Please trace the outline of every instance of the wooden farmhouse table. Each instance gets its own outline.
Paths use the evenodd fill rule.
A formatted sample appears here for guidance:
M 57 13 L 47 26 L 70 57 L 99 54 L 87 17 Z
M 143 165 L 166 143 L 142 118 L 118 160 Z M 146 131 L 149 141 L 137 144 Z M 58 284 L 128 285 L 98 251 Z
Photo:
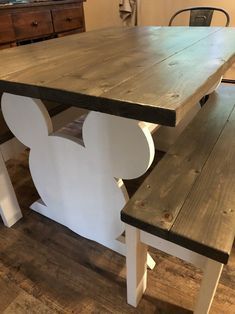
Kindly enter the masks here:
M 153 159 L 155 150 L 151 132 L 154 128 L 150 123 L 174 127 L 184 119 L 187 114 L 203 96 L 213 91 L 226 71 L 235 61 L 234 28 L 168 27 L 132 27 L 99 30 L 38 43 L 4 50 L 0 52 L 0 88 L 4 93 L 2 97 L 2 111 L 8 126 L 18 139 L 30 148 L 29 164 L 33 180 L 42 200 L 33 204 L 32 208 L 42 214 L 65 225 L 77 233 L 124 254 L 124 244 L 115 240 L 123 232 L 124 228 L 119 218 L 121 210 L 127 199 L 127 194 L 121 179 L 131 179 L 139 176 L 147 170 Z M 51 120 L 43 104 L 43 100 L 59 102 L 65 105 L 83 108 L 90 110 L 83 124 L 82 135 L 82 143 L 75 137 L 53 131 Z M 10 225 L 21 216 L 3 161 L 1 167 L 6 188 L 0 191 L 2 214 L 5 225 L 9 217 Z

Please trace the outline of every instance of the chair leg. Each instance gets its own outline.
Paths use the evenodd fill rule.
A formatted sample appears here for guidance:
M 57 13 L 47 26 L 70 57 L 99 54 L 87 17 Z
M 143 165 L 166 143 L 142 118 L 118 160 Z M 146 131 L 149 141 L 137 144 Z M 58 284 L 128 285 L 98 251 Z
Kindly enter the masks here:
M 220 263 L 210 259 L 208 259 L 206 264 L 202 281 L 198 297 L 195 308 L 194 314 L 208 314 L 213 300 L 220 277 L 223 268 L 223 264 Z
M 127 272 L 126 270 L 127 276 L 127 303 L 135 307 L 137 306 L 142 296 L 146 289 L 147 281 L 147 245 L 140 242 L 140 231 L 134 227 L 126 224 L 126 262 Z
M 22 216 L 22 214 L 17 201 L 13 187 L 6 168 L 1 152 L 0 153 L 0 214 L 3 220 L 4 224 L 8 227 L 10 227 L 19 220 Z

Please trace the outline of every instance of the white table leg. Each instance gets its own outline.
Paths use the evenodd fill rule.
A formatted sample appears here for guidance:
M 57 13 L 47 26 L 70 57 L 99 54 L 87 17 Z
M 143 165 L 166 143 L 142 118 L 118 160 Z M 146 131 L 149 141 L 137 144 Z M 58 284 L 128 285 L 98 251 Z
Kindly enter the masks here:
M 136 228 L 126 224 L 126 262 L 127 272 L 126 270 L 127 278 L 127 303 L 135 307 L 137 306 L 142 296 L 146 289 L 147 281 L 147 245 L 143 244 L 140 240 L 140 231 Z
M 0 213 L 4 223 L 7 227 L 10 227 L 18 221 L 22 216 L 22 215 L 13 187 L 10 179 L 1 153 L 0 154 Z
M 194 312 L 196 314 L 208 314 L 213 300 L 220 277 L 223 268 L 223 264 L 220 263 L 210 259 L 208 259 L 205 267 L 204 274 L 200 288 L 200 289 Z

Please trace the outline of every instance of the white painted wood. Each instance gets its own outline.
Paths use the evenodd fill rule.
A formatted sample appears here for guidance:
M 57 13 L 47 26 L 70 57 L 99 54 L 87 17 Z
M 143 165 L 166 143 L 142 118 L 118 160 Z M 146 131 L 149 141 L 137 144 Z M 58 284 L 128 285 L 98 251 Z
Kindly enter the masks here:
M 147 171 L 153 160 L 155 151 L 153 140 L 147 126 L 140 127 L 138 121 L 128 119 L 97 112 L 90 112 L 83 125 L 83 138 L 87 149 L 91 155 L 95 156 L 98 168 L 105 169 L 110 168 L 110 173 L 113 177 L 125 179 L 132 179 L 138 177 Z
M 35 146 L 35 142 L 39 145 L 52 131 L 52 123 L 49 115 L 44 105 L 40 100 L 11 94 L 3 93 L 2 98 L 2 112 L 5 120 L 9 128 L 13 134 L 17 134 L 17 138 L 26 146 L 30 147 Z
M 10 179 L 1 153 L 0 154 L 0 212 L 2 219 L 4 223 L 7 227 L 10 227 L 19 220 L 22 216 L 21 210 L 20 210 L 12 184 Z
M 147 245 L 141 243 L 140 238 L 140 230 L 127 224 L 126 225 L 126 265 L 127 271 L 126 269 L 127 285 L 127 303 L 135 307 L 137 306 L 142 296 L 146 289 L 147 281 Z
M 155 268 L 156 264 L 155 260 L 153 259 L 149 252 L 147 254 L 147 267 L 151 270 L 153 270 Z
M 223 267 L 223 264 L 215 261 L 196 253 L 170 242 L 126 224 L 126 242 L 127 282 L 127 299 L 129 304 L 135 307 L 137 306 L 146 288 L 147 278 L 146 266 L 147 256 L 147 246 L 151 246 L 166 253 L 177 257 L 195 265 L 196 266 L 201 268 L 204 272 L 199 294 L 195 308 L 195 314 L 208 314 L 210 309 Z
M 67 109 L 52 117 L 53 130 L 57 130 L 61 128 L 63 126 L 67 124 L 87 112 L 87 110 L 74 107 L 72 107 Z M 0 149 L 4 160 L 5 162 L 10 159 L 13 158 L 17 158 L 17 155 L 22 152 L 26 149 L 26 146 L 22 144 L 19 140 L 14 137 L 13 138 L 5 142 L 0 145 Z
M 115 178 L 131 178 L 139 176 L 147 170 L 154 158 L 154 146 L 152 138 L 147 126 L 140 128 L 139 122 L 105 114 L 90 112 L 83 125 L 83 139 L 85 147 L 79 144 L 77 139 L 68 135 L 53 134 L 51 120 L 44 106 L 41 101 L 25 97 L 8 94 L 4 94 L 2 98 L 2 111 L 7 124 L 16 137 L 30 147 L 29 166 L 34 183 L 44 203 L 33 204 L 33 208 L 42 214 L 68 227 L 75 232 L 87 238 L 98 242 L 125 255 L 125 246 L 115 239 L 124 232 L 124 226 L 120 219 L 120 211 L 126 203 L 127 195 L 122 180 L 115 181 Z
M 149 253 L 148 251 L 147 254 L 147 267 L 152 270 L 155 268 L 156 264 L 155 260 L 152 257 Z M 125 244 L 126 243 L 125 240 L 125 235 L 123 234 L 121 235 L 116 239 L 119 241 Z
M 22 213 L 19 206 L 9 175 L 4 162 L 5 162 L 11 158 L 16 158 L 18 154 L 25 150 L 26 146 L 24 145 L 14 137 L 13 138 L 5 142 L 0 145 L 0 207 L 0 213 L 3 221 L 6 226 L 10 227 L 16 223 L 22 217 Z M 52 118 L 53 125 L 55 129 L 60 128 L 61 126 L 82 114 L 86 111 L 78 108 L 72 107 L 60 113 Z
M 223 268 L 223 264 L 220 263 L 210 259 L 207 259 L 207 261 L 199 293 L 194 312 L 196 314 L 208 314 L 212 303 L 221 274 Z
M 141 121 L 140 123 L 139 121 L 139 124 L 141 128 L 146 127 L 147 127 L 150 133 L 152 134 L 161 127 L 160 126 L 160 125 L 152 123 L 145 122 Z
M 210 88 L 206 94 L 209 95 L 215 91 L 220 85 L 223 78 L 222 76 L 218 81 L 219 82 L 217 82 Z
M 174 256 L 179 258 L 200 268 L 203 270 L 205 266 L 207 259 L 206 257 L 195 252 L 189 250 L 178 245 L 153 235 L 143 231 L 140 231 L 140 240 L 141 242 L 153 247 L 166 253 Z

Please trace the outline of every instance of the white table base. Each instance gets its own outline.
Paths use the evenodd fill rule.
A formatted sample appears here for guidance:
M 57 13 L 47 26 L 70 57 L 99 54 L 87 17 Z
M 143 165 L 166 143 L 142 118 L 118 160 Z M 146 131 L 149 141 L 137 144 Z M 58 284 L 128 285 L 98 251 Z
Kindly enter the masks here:
M 0 214 L 5 225 L 5 226 L 10 227 L 18 221 L 22 216 L 22 215 L 12 184 L 10 179 L 1 153 L 0 154 Z
M 130 179 L 135 178 L 145 173 L 153 161 L 155 149 L 151 134 L 148 125 L 142 122 L 96 112 L 89 112 L 82 129 L 84 146 L 79 143 L 76 138 L 63 134 L 53 133 L 51 120 L 45 107 L 41 101 L 25 97 L 5 93 L 2 98 L 2 109 L 4 117 L 8 126 L 13 133 L 22 143 L 30 148 L 29 164 L 32 178 L 42 200 L 33 204 L 32 208 L 38 212 L 66 226 L 78 234 L 102 244 L 120 253 L 125 255 L 125 248 L 124 244 L 116 240 L 124 232 L 124 226 L 120 219 L 120 211 L 124 206 L 128 198 L 122 179 Z

